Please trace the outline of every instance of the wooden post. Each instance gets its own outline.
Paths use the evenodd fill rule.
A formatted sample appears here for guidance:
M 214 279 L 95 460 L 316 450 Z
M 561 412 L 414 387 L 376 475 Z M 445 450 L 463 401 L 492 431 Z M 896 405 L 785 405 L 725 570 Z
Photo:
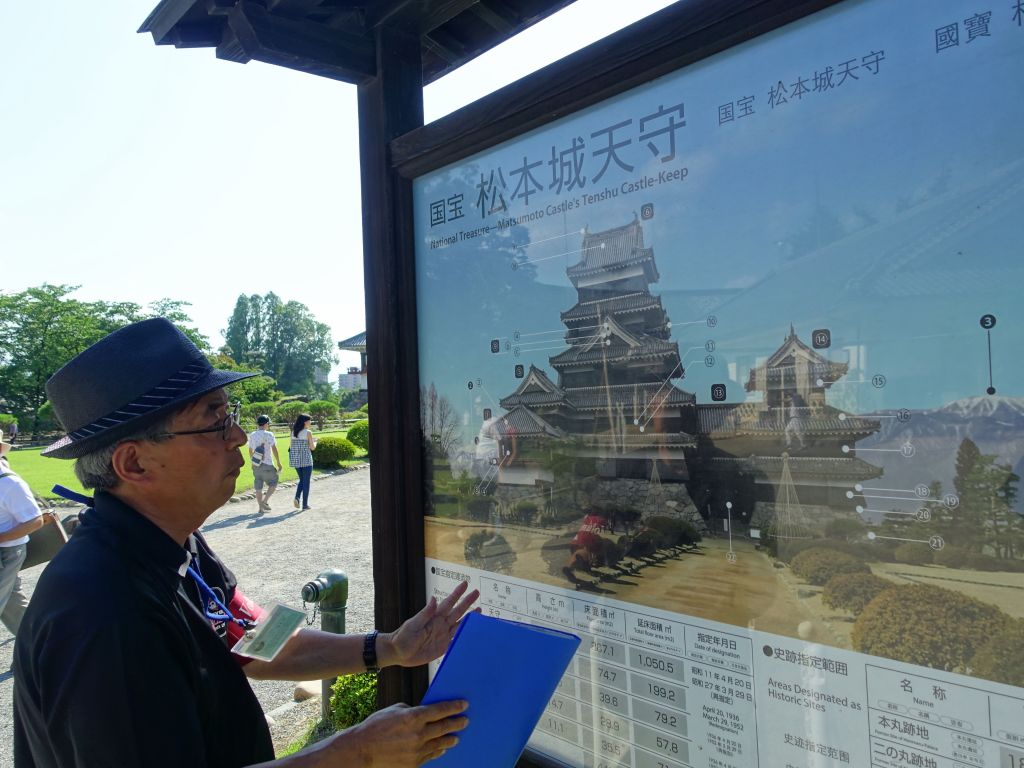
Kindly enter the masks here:
M 423 124 L 421 46 L 417 31 L 380 26 L 375 33 L 377 76 L 358 88 L 369 395 L 373 548 L 376 622 L 381 630 L 392 630 L 423 605 L 425 587 L 422 510 L 423 494 L 419 408 L 418 356 L 411 182 L 394 171 L 390 162 L 389 141 Z M 378 700 L 383 706 L 400 701 L 416 703 L 427 685 L 425 671 L 386 670 L 379 679 Z

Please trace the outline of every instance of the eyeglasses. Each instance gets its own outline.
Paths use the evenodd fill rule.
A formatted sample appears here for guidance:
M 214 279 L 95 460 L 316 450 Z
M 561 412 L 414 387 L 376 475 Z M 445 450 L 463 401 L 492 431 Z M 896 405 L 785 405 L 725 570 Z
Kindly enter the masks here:
M 168 437 L 211 433 L 220 432 L 223 440 L 228 442 L 233 428 L 239 425 L 241 402 L 237 401 L 228 405 L 230 409 L 224 419 L 216 426 L 203 429 L 162 433 L 159 437 Z

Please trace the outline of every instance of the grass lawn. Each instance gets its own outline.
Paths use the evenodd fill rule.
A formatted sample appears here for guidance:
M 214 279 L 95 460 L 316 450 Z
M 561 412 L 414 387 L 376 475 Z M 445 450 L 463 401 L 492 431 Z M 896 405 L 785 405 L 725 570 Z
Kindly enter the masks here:
M 54 484 L 59 484 L 79 492 L 86 493 L 76 479 L 73 469 L 73 461 L 53 459 L 40 456 L 41 448 L 33 449 L 17 449 L 7 454 L 12 469 L 16 472 L 27 482 L 34 493 L 43 498 L 58 498 L 51 490 Z M 277 434 L 278 451 L 284 468 L 281 474 L 281 482 L 293 482 L 297 480 L 297 472 L 288 466 L 288 447 L 290 443 L 290 435 Z M 253 486 L 253 478 L 251 470 L 247 463 L 236 483 L 236 494 L 250 490 Z M 355 458 L 348 462 L 343 462 L 343 466 L 361 463 L 366 460 L 366 454 L 358 454 Z M 330 436 L 345 436 L 345 431 L 317 433 L 317 437 Z M 315 475 L 322 470 L 314 470 Z

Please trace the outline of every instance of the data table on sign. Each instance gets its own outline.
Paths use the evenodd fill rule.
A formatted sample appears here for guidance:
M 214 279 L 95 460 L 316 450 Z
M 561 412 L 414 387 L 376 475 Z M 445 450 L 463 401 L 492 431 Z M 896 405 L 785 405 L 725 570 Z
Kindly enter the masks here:
M 563 754 L 569 749 L 575 760 L 590 768 L 677 768 L 713 765 L 723 768 L 757 765 L 752 676 L 752 646 L 747 638 L 560 593 L 484 576 L 480 581 L 484 611 L 490 615 L 568 631 L 581 636 L 581 645 L 538 724 L 532 740 Z
M 882 768 L 898 765 L 919 765 L 931 768 L 969 768 L 997 765 L 1001 768 L 1024 768 L 1024 699 L 1002 695 L 966 685 L 962 685 L 874 665 L 866 665 L 871 727 L 872 765 Z

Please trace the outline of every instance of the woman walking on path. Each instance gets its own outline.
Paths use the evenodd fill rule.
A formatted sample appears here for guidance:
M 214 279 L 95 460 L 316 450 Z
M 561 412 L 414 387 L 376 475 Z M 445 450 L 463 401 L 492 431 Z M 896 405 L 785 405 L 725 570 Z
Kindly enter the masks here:
M 298 474 L 299 481 L 296 487 L 294 502 L 296 508 L 300 508 L 300 495 L 302 510 L 307 510 L 311 508 L 308 503 L 313 465 L 312 452 L 316 447 L 317 441 L 308 428 L 311 421 L 311 416 L 307 414 L 299 414 L 292 428 L 292 436 L 289 448 L 289 463 L 291 467 L 295 468 Z

